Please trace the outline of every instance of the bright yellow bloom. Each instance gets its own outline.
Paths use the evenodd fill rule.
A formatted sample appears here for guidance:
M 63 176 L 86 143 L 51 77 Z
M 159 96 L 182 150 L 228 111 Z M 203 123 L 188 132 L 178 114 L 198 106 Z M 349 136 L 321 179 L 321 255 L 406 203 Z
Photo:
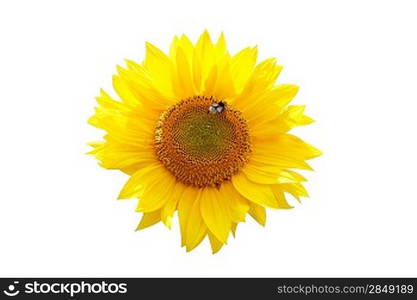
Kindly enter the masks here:
M 287 192 L 297 198 L 308 195 L 302 184 L 306 179 L 292 169 L 312 169 L 305 161 L 320 155 L 320 151 L 287 132 L 294 127 L 310 124 L 313 120 L 304 114 L 304 106 L 288 105 L 298 91 L 298 87 L 291 84 L 274 84 L 282 68 L 272 57 L 257 64 L 257 47 L 248 47 L 233 55 L 228 53 L 223 33 L 214 44 L 208 33 L 204 32 L 195 45 L 185 35 L 173 39 L 168 55 L 149 43 L 146 44 L 146 57 L 142 65 L 128 60 L 126 68 L 118 67 L 118 74 L 113 77 L 113 86 L 121 100 L 113 99 L 103 91 L 97 99 L 99 105 L 89 123 L 106 131 L 104 141 L 91 143 L 94 148 L 91 152 L 104 168 L 121 170 L 131 176 L 119 194 L 119 199 L 138 198 L 137 211 L 144 213 L 137 229 L 143 229 L 161 221 L 170 228 L 174 212 L 178 211 L 183 246 L 189 251 L 195 248 L 208 235 L 214 254 L 227 242 L 230 231 L 234 234 L 238 223 L 244 221 L 248 212 L 261 225 L 265 225 L 265 207 L 286 209 L 291 207 L 284 196 Z

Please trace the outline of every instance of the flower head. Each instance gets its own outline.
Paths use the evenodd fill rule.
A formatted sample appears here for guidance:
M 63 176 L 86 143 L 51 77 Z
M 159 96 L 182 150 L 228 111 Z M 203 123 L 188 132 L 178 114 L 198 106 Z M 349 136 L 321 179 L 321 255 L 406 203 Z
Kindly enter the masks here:
M 143 229 L 161 221 L 170 228 L 174 213 L 178 211 L 183 246 L 189 251 L 195 248 L 205 237 L 209 238 L 213 252 L 217 252 L 227 241 L 230 234 L 235 232 L 237 226 L 249 214 L 261 225 L 265 224 L 265 208 L 291 208 L 286 199 L 286 194 L 290 194 L 297 198 L 308 195 L 302 184 L 305 179 L 293 169 L 312 169 L 305 161 L 320 155 L 320 151 L 295 136 L 288 133 L 293 127 L 310 124 L 313 120 L 304 114 L 304 106 L 289 105 L 299 88 L 291 84 L 275 84 L 276 80 L 282 68 L 273 58 L 257 63 L 257 47 L 248 47 L 233 55 L 228 53 L 223 33 L 214 44 L 208 33 L 204 32 L 195 45 L 185 35 L 173 39 L 168 55 L 149 43 L 146 44 L 146 59 L 140 64 L 127 60 L 125 68 L 118 67 L 118 74 L 113 77 L 113 85 L 119 99 L 114 99 L 102 90 L 97 100 L 99 104 L 89 123 L 106 131 L 103 141 L 90 144 L 95 148 L 91 152 L 104 168 L 120 170 L 131 176 L 120 193 L 119 198 L 138 198 L 137 211 L 144 213 L 137 229 Z

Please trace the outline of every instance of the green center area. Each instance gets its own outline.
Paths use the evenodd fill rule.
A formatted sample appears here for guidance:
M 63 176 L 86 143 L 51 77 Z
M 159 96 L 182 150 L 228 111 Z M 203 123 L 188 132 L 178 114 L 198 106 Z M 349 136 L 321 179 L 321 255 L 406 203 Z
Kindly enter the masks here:
M 199 109 L 194 109 L 190 110 L 184 115 L 182 120 L 176 124 L 174 139 L 187 154 L 193 157 L 201 159 L 214 159 L 220 156 L 228 147 L 233 140 L 233 125 L 226 119 L 222 113 L 214 114 L 208 113 L 206 107 Z

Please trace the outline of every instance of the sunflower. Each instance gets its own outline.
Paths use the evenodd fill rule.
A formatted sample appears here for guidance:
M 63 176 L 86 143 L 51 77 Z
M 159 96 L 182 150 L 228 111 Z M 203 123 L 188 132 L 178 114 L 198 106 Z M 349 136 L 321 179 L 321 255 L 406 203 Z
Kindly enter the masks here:
M 142 64 L 126 59 L 126 67 L 117 67 L 118 72 L 113 78 L 113 86 L 119 99 L 114 99 L 102 90 L 97 98 L 98 106 L 89 123 L 105 131 L 104 141 L 89 143 L 94 148 L 91 152 L 104 168 L 120 170 L 130 176 L 120 193 L 119 199 L 139 198 L 136 211 L 143 213 L 138 229 L 143 229 L 162 221 L 170 229 L 174 213 L 178 211 L 182 243 L 189 252 L 208 237 L 214 254 L 227 242 L 230 232 L 234 235 L 238 224 L 244 221 L 247 213 L 263 226 L 266 219 L 265 208 L 286 209 L 293 207 L 286 200 L 287 193 L 295 197 L 308 196 L 302 184 L 306 179 L 293 169 L 312 170 L 305 161 L 320 155 L 320 151 L 297 137 L 288 133 L 293 127 L 310 124 L 313 120 L 304 114 L 305 106 L 288 105 L 298 91 L 297 85 L 275 83 L 282 68 L 273 57 L 257 64 L 257 47 L 248 47 L 233 55 L 228 52 L 223 33 L 214 44 L 206 30 L 194 45 L 185 35 L 174 37 L 168 55 L 151 44 L 146 42 L 146 56 Z

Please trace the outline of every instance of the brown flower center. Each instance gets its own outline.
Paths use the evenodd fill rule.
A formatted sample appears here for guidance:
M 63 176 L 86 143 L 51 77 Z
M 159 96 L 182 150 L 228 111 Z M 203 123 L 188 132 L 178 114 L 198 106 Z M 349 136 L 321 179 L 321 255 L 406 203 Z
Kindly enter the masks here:
M 211 97 L 195 96 L 181 101 L 171 107 L 160 116 L 155 133 L 155 148 L 157 157 L 166 168 L 175 176 L 177 180 L 185 184 L 201 188 L 209 186 L 220 186 L 222 182 L 229 180 L 247 163 L 251 150 L 251 144 L 247 124 L 240 112 L 226 104 Z

